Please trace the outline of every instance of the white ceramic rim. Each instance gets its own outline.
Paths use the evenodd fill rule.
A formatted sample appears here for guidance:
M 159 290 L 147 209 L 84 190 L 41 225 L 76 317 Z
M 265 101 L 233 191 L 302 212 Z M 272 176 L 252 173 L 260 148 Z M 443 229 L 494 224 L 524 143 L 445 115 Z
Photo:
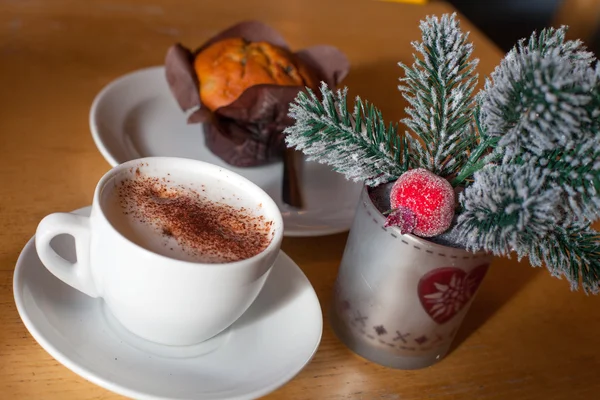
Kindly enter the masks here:
M 96 118 L 98 114 L 98 108 L 108 94 L 125 81 L 131 79 L 131 77 L 144 72 L 149 72 L 153 70 L 159 70 L 163 68 L 163 66 L 153 66 L 129 72 L 112 81 L 107 85 L 97 94 L 92 103 L 89 114 L 89 124 L 92 136 L 96 146 L 104 158 L 113 167 L 117 167 L 119 163 L 104 144 L 101 138 L 100 131 Z
M 247 263 L 255 261 L 274 251 L 274 247 L 280 247 L 283 238 L 284 224 L 279 208 L 272 198 L 260 187 L 244 177 L 229 170 L 203 161 L 176 157 L 148 157 L 131 160 L 110 169 L 99 181 L 94 192 L 93 203 L 96 204 L 100 215 L 108 224 L 113 233 L 117 235 L 121 240 L 126 242 L 136 250 L 169 262 L 171 267 L 174 265 L 195 268 L 201 267 L 214 268 L 245 268 Z M 229 177 L 247 184 L 250 190 L 259 194 L 261 198 L 256 203 L 262 203 L 264 207 L 268 207 L 268 213 L 273 216 L 272 238 L 268 246 L 259 253 L 251 257 L 232 262 L 218 263 L 204 263 L 187 261 L 169 257 L 149 250 L 135 243 L 124 236 L 118 231 L 106 216 L 100 198 L 104 187 L 112 178 L 123 170 L 137 166 L 142 163 L 156 163 L 165 162 L 191 165 L 196 169 L 200 163 L 202 172 L 214 177 L 229 175 Z

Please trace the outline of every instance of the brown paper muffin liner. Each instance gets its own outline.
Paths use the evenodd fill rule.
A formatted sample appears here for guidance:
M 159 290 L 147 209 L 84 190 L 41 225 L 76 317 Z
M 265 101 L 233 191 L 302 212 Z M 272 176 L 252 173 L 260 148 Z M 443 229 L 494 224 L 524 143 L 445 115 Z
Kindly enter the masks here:
M 293 123 L 288 114 L 290 104 L 304 87 L 262 84 L 249 87 L 233 102 L 212 112 L 202 105 L 199 93 L 200 83 L 193 66 L 195 55 L 211 44 L 224 39 L 240 37 L 251 42 L 263 41 L 286 49 L 290 49 L 282 36 L 272 28 L 258 21 L 245 21 L 232 26 L 211 38 L 194 51 L 179 44 L 172 45 L 167 52 L 165 62 L 166 78 L 172 93 L 182 110 L 191 113 L 188 118 L 188 123 L 202 123 L 204 127 L 205 144 L 212 152 L 230 165 L 244 167 L 263 165 L 279 160 L 284 149 L 283 130 Z M 345 77 L 349 70 L 349 63 L 345 55 L 335 47 L 326 45 L 319 45 L 297 51 L 292 55 L 304 63 L 314 77 L 315 85 L 323 81 L 331 87 L 336 87 Z

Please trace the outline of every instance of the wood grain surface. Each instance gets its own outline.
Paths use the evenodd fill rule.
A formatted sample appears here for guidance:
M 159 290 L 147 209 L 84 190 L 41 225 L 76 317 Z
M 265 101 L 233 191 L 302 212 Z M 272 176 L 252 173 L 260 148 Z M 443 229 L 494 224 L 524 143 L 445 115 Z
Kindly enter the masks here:
M 161 64 L 167 47 L 177 41 L 192 47 L 227 26 L 246 18 L 258 18 L 280 30 L 294 48 L 323 43 L 335 45 L 347 54 L 353 67 L 345 82 L 353 95 L 359 94 L 380 106 L 387 120 L 402 118 L 404 105 L 396 88 L 400 72 L 397 61 L 411 62 L 410 42 L 419 38 L 418 21 L 427 15 L 454 11 L 450 5 L 436 1 L 425 6 L 366 0 L 287 0 L 132 1 L 0 0 L 0 398 L 64 400 L 115 399 L 122 398 L 88 382 L 53 360 L 31 337 L 20 320 L 13 301 L 12 276 L 19 252 L 34 232 L 39 219 L 52 212 L 72 210 L 90 204 L 95 183 L 110 168 L 95 147 L 88 128 L 88 113 L 93 98 L 102 87 L 121 75 L 140 68 Z M 322 342 L 314 360 L 293 380 L 265 398 L 272 399 L 380 399 L 397 400 L 430 399 L 594 399 L 600 397 L 600 298 L 570 292 L 567 282 L 551 278 L 547 272 L 512 260 L 496 259 L 454 343 L 452 352 L 437 365 L 417 372 L 386 369 L 358 357 L 337 341 L 326 321 Z M 285 238 L 283 249 L 298 263 L 315 287 L 325 313 L 328 309 L 332 287 L 346 240 L 346 233 L 318 238 Z M 480 62 L 479 73 L 487 75 L 500 60 L 501 52 L 463 17 L 463 27 L 470 30 Z

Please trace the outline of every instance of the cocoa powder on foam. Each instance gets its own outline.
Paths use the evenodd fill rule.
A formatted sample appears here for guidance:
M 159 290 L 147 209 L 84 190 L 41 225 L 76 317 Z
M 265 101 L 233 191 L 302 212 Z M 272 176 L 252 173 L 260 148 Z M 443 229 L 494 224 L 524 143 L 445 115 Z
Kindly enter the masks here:
M 249 258 L 262 252 L 269 244 L 272 238 L 272 221 L 266 221 L 264 217 L 253 215 L 243 208 L 238 209 L 229 205 L 208 200 L 199 193 L 189 188 L 171 185 L 169 180 L 141 175 L 136 170 L 136 178 L 122 181 L 118 186 L 119 202 L 125 214 L 141 223 L 153 225 L 158 234 L 175 239 L 183 250 L 194 257 L 212 262 L 231 262 Z

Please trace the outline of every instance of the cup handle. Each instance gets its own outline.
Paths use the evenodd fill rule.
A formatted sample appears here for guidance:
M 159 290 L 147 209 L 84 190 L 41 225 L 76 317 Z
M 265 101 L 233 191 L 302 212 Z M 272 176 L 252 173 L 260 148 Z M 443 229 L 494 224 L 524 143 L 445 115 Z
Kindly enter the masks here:
M 89 218 L 71 213 L 55 213 L 47 216 L 40 222 L 36 230 L 35 241 L 37 253 L 41 261 L 50 272 L 65 283 L 91 297 L 99 297 L 99 293 L 93 280 L 90 264 L 90 235 Z M 77 262 L 71 263 L 55 252 L 50 243 L 53 238 L 61 234 L 67 234 L 74 237 Z

